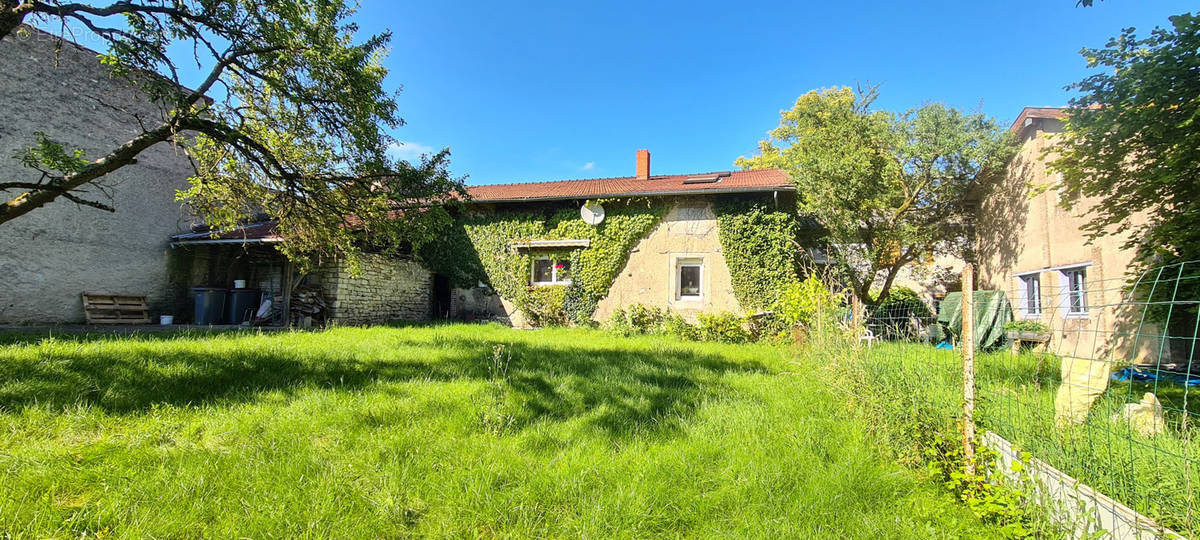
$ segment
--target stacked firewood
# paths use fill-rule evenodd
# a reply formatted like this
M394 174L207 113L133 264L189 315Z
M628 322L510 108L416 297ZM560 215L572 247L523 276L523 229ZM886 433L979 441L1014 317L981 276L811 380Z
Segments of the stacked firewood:
M319 288L315 287L301 287L296 289L291 298L291 317L294 323L307 316L317 321L319 321L323 319L328 309L326 302Z

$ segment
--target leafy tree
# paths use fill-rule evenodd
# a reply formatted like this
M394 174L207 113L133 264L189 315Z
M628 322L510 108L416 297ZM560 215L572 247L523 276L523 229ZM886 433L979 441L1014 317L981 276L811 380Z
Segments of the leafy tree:
M1084 206L1091 221L1083 228L1092 239L1114 232L1130 234L1125 247L1135 250L1142 263L1157 264L1200 259L1200 231L1195 226L1200 217L1200 18L1189 14L1171 17L1172 28L1155 28L1146 39L1139 39L1130 27L1100 49L1083 49L1088 67L1102 70L1069 87L1080 93L1070 101L1067 123L1051 167L1061 172L1061 204L1068 208ZM1149 219L1144 225L1131 225L1129 217L1144 213Z
M798 189L798 210L812 216L827 230L830 255L856 295L867 305L885 300L900 269L933 253L965 257L968 252L973 213L969 195L986 176L1000 173L1015 149L1008 132L981 114L966 114L940 104L930 104L899 114L869 109L877 94L874 88L856 93L847 87L808 92L799 98L792 109L783 111L781 122L759 145L759 155L739 158L735 164L747 169L780 168L788 172Z
M94 158L39 133L20 159L29 170L29 178L0 178L0 192L17 193L0 205L0 225L61 198L107 211L116 210L102 200L85 198L86 187L101 182L106 175L134 163L141 151L164 142L185 148L196 167L191 188L179 195L216 228L229 228L262 211L277 219L284 252L303 261L322 254L355 255L365 239L378 247L396 246L401 240L422 241L448 219L444 211L428 208L462 189L462 182L447 173L448 150L412 164L390 158L385 150L394 141L384 130L401 125L394 94L383 87L387 71L381 64L390 36L382 33L355 43L356 26L347 21L354 9L344 0L122 0L103 6L46 0L0 0L0 38L30 30L21 23L64 29L79 27L107 42L108 49L100 58L116 75L140 87L160 112L155 118L128 117L141 133ZM184 80L179 67L185 62L206 70L198 80ZM176 52L185 48L195 52L180 59Z

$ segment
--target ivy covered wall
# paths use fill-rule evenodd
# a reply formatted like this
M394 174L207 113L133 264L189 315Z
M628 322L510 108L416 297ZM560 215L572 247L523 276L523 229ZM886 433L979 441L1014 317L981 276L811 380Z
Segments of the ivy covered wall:
M657 225L668 207L663 201L647 199L600 200L606 210L606 219L595 227L580 220L578 208L574 206L538 212L503 211L487 215L460 216L455 225L423 251L422 257L433 271L449 277L454 287L469 288L480 282L490 285L501 297L511 300L532 325L588 321L598 301L606 295L614 279L625 263L634 244ZM533 258L547 255L571 260L571 285L529 286ZM589 247L570 249L511 249L509 245L531 240L590 240Z
M797 231L796 213L772 208L765 202L743 199L717 201L714 207L718 222L721 247L731 275L734 292L741 306L748 311L769 309L775 302L784 287L799 277Z
M630 251L660 223L674 199L640 199L601 200L606 210L606 219L596 227L582 222L576 205L459 215L454 226L422 251L422 258L432 271L447 276L455 287L470 288L484 282L519 309L531 325L587 323L629 259ZM783 287L797 279L796 214L787 208L778 209L768 200L756 198L729 198L713 202L713 210L717 217L720 247L731 275L734 295L745 311L771 308ZM530 286L533 258L545 256L571 261L571 285ZM590 240L589 247L569 249L510 249L511 245L532 240Z

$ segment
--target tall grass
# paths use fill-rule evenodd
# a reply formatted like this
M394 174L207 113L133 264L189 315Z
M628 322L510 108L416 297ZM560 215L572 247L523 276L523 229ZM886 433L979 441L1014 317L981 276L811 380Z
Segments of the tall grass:
M1 337L0 360L0 529L18 537L380 537L413 536L583 537L972 537L993 535L947 494L887 458L843 396L823 383L822 366L779 346L698 344L657 337L622 338L592 330L554 329L524 332L493 326L454 325L425 328L352 328L260 335L182 334L145 336Z
M1085 424L1065 427L1055 424L1055 394L1059 386L1059 359L1053 355L1025 353L1015 356L1006 351L976 355L977 397L976 419L980 428L995 431L1023 450L1155 520L1159 524L1185 534L1197 533L1193 482L1200 479L1200 472L1189 457L1200 453L1200 443L1191 439L1189 417L1168 418L1168 432L1152 439L1132 431L1127 424L1113 422L1112 417L1127 402L1138 400L1144 391L1155 391L1169 409L1200 411L1197 403L1186 403L1184 387L1114 381L1093 406ZM856 400L866 414L874 415L871 436L893 450L897 462L924 466L929 448L940 440L956 441L962 401L961 359L958 352L912 343L885 342L836 355L830 350L814 355L828 365L838 365L842 377L830 379Z

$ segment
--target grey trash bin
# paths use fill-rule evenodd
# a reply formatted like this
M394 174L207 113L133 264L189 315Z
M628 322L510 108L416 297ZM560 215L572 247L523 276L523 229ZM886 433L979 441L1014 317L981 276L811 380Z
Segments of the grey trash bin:
M228 324L238 325L247 320L253 320L253 317L259 306L259 300L261 295L261 291L257 289L234 289L229 292L226 312Z
M223 321L225 301L227 290L223 288L203 287L197 287L193 289L195 304L193 324L208 325L221 324Z

